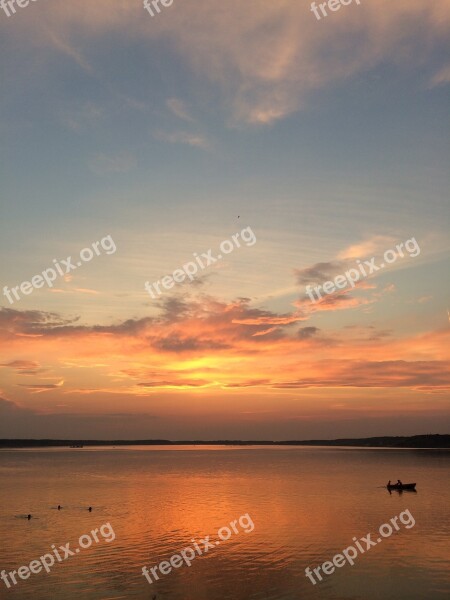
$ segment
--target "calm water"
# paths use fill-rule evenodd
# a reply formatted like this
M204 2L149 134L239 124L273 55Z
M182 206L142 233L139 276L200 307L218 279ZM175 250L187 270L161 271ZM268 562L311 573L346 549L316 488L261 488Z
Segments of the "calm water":
M109 522L117 538L108 544L99 532L99 542L53 567L51 572L35 574L8 590L0 579L0 598L44 600L84 600L130 599L217 600L286 600L323 598L333 600L426 600L449 598L450 518L449 452L313 448L133 448L112 449L0 451L0 570L13 571L52 550L50 545L77 547L80 536ZM376 540L379 526L408 508L417 523L410 530L404 527L356 559L354 566L346 565L314 586L305 576L305 568L320 565L369 532ZM248 513L255 529L247 534L237 525L240 532L194 561L190 567L183 565L149 586L141 571L144 565L152 567L209 534L214 541L220 528ZM390 493L380 487L387 479L417 482L418 493ZM23 517L32 512L31 522Z

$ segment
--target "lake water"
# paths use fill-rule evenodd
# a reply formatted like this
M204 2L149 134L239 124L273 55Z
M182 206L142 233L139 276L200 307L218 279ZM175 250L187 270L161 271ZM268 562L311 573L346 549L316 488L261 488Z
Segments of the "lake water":
M79 538L109 522L116 539L107 527L97 533L99 542L52 566L50 572L33 573L10 588L0 579L0 598L46 600L172 599L177 600L292 600L296 599L365 600L436 600L450 597L449 561L450 507L449 451L282 447L176 447L131 447L127 448L18 450L0 450L0 569L9 572L25 565L69 542L72 550L79 547ZM398 520L399 530L356 557L353 566L346 564L314 585L305 575L305 569L317 567L369 533L377 541L379 527L401 513L409 528ZM150 585L142 574L142 566L153 567L197 542L209 535L215 547L193 560L191 566L177 566ZM390 493L381 485L398 479L417 482L417 493ZM230 538L217 545L219 529L237 520ZM415 519L415 526L406 518L408 513Z

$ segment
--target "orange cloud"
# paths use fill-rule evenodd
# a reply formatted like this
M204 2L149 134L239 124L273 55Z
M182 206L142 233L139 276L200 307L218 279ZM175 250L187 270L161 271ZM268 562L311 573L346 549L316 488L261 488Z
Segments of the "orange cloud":
M212 388L216 391L243 388L260 388L268 393L272 390L342 388L409 388L428 392L450 389L448 340L450 333L446 330L396 339L391 332L369 327L350 327L326 333L314 326L295 328L298 317L252 308L246 299L228 303L204 296L195 300L185 301L170 299L161 303L161 314L157 317L131 319L112 325L80 325L77 320L70 320L51 313L6 309L0 310L0 319L3 323L2 365L37 365L45 360L57 382L50 383L45 378L30 384L16 383L10 377L8 390L18 386L24 391L39 393L64 386L64 394L109 393L139 397L164 389L183 390L190 389L200 393ZM24 354L35 357L30 363L22 362ZM40 334L37 338L22 337L32 332Z

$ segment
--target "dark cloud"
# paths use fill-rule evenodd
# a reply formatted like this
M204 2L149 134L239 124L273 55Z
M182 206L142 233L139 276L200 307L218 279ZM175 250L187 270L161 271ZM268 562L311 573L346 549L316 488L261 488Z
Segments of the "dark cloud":
M317 263L310 267L302 269L295 269L295 273L298 284L304 284L323 283L332 279L337 275L345 273L347 263L340 261L342 262L335 261L337 262L323 262Z
M393 330L378 330L372 325L367 326L355 325L346 325L342 328L345 330L349 330L355 334L356 339L362 339L366 341L382 341L389 337L393 336Z
M0 308L0 326L1 336L7 339L16 335L23 335L36 336L46 334L60 330L77 321L80 318L70 319L64 319L59 314L41 311L19 311L14 309L4 308Z
M22 387L33 390L43 390L41 391L47 390L58 389L56 388L61 387L61 383L57 384L16 384L20 387Z
M28 369L32 369L40 367L39 363L33 361L23 360L15 360L7 363L0 363L0 366L4 367L8 367L19 370Z
M202 339L198 337L184 337L174 334L164 338L155 339L151 343L154 348L166 352L171 352L180 353L201 350L223 350L232 347L228 344L211 339Z
M260 386L265 386L270 384L270 380L268 379L253 379L255 380L250 380L242 382L229 384L224 385L224 387L229 388L242 388Z
M380 296L376 294L372 294L371 296L354 296L349 289L341 290L329 295L325 295L320 299L318 299L316 294L314 294L316 301L314 304L308 296L309 295L304 295L295 302L295 306L297 306L301 312L308 313L311 315L316 312L344 310L361 307L375 302Z
M202 352L240 348L240 342L244 340L256 346L269 339L276 340L287 336L284 329L304 319L299 311L282 314L251 307L249 298L242 298L230 303L222 302L206 296L202 296L194 300L171 297L161 299L159 306L161 313L158 317L131 318L120 323L109 325L84 325L76 324L79 319L64 319L60 315L38 311L20 311L9 309L0 309L0 322L3 326L3 336L10 340L19 336L68 338L74 336L80 337L94 334L132 337L141 343L142 347L149 346L164 352L184 353L189 352Z
M7 363L0 363L0 367L9 368L14 370L20 375L37 375L44 372L48 370L40 368L40 364L37 362L29 360L14 360Z
M187 284L192 286L195 287L202 287L206 285L211 277L215 276L215 273L208 273L210 274L206 274L195 277L192 281L186 282Z
M187 317L191 312L191 306L189 302L178 297L168 297L160 300L158 304L162 312L162 318L170 322L182 320L182 319Z
M14 309L2 308L0 311L0 327L3 337L11 337L19 335L27 336L52 337L61 337L75 335L81 335L93 333L106 334L111 334L136 335L147 328L155 319L148 317L137 319L129 319L119 324L106 326L100 325L86 326L73 324L79 321L80 317L66 319L55 313L49 313L41 311L19 311Z
M316 333L320 331L320 329L319 328L310 326L311 327L304 327L299 329L297 334L299 339L303 340L312 338Z
M450 363L443 361L381 361L377 362L361 361L336 361L327 361L320 376L300 379L273 384L273 388L286 389L293 389L315 387L391 387L395 388L402 387L425 389L436 387L446 389L450 386Z
M182 380L172 379L174 380L157 381L140 383L136 384L140 387L150 388L157 387L194 387L201 387L210 384L211 382L207 380Z

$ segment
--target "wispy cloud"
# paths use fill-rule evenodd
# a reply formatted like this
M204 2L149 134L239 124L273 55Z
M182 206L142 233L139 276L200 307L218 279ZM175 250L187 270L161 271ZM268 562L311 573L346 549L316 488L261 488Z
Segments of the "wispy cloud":
M29 369L36 368L40 366L38 362L27 360L16 360L6 363L0 363L0 366L5 367L7 367L20 370L25 369Z
M375 235L356 244L354 244L340 251L338 255L338 259L358 259L369 258L375 255L383 252L393 247L395 248L395 243L397 240L390 236L380 235Z
M183 101L177 98L169 98L166 103L169 108L177 117L181 119L189 122L193 122L193 118L188 111Z
M99 153L89 161L89 167L92 172L99 175L103 175L113 173L126 173L136 167L137 162L135 157L128 153L117 155L107 155Z
M450 82L450 65L447 65L439 70L431 79L430 85L433 87L441 85L449 84Z
M149 43L156 39L164 38L192 72L217 86L233 123L270 124L289 115L310 102L311 94L334 82L346 79L384 64L395 61L395 67L429 64L433 70L432 51L447 49L450 26L448 0L420 0L372 0L361 5L357 10L338 13L320 23L315 22L307 4L293 0L254 0L251 10L243 11L241 0L228 0L226 11L221 0L197 0L195 20L188 3L180 3L167 19L157 19L150 28L148 21L141 16L142 6L124 1L111 4L110 0L80 0L63 6L40 7L40 11L21 15L20 24L14 23L18 35L32 39L33 44L44 43L68 55L88 72L92 69L87 59L90 39L97 39L109 31L119 31L134 39L141 38ZM176 98L169 106L174 114L185 120L190 116ZM447 82L449 73L444 69L433 77L434 85ZM81 55L80 47L87 48Z
M44 372L47 370L41 368L39 363L35 361L26 360L22 360L14 360L7 363L0 363L0 367L9 368L13 370L20 375L36 375Z
M25 388L29 390L33 393L40 393L58 389L64 385L64 379L57 382L59 383L48 384L44 383L30 384L16 384L20 387Z
M73 47L67 40L63 38L53 30L48 29L48 37L51 42L54 46L56 48L71 58L85 71L90 74L92 74L93 70L91 66L82 54L81 51Z
M101 293L96 290L91 289L87 288L75 288L74 291L79 293L86 294L94 295L98 295Z
M99 120L104 116L104 109L91 102L87 102L79 107L65 107L60 116L61 122L67 127L77 132L85 128L90 128Z
M210 144L206 137L200 134L191 133L184 131L178 131L170 133L165 132L161 131L157 131L154 135L155 138L169 143L186 145L198 148L205 149L210 148Z

